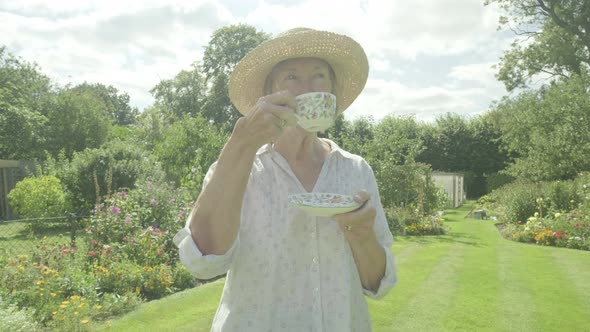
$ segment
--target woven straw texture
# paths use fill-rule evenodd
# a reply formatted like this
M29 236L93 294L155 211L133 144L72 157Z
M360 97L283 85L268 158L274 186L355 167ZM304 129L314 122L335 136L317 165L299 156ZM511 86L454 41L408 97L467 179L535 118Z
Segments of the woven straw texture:
M295 28L287 31L261 44L247 54L236 66L230 76L228 89L230 99L236 108L244 115L252 110L258 99L265 95L265 85L266 79L276 64L287 59L305 57L319 58L327 62L334 71L336 78L334 93L337 97L337 111L341 112L348 108L364 88L368 77L368 62L366 54L360 45L350 37L326 31L321 31L304 28Z

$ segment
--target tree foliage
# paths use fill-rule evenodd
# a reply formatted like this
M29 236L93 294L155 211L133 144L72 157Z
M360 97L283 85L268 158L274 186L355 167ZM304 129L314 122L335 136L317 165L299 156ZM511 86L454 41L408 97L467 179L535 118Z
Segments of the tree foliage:
M501 131L503 147L516 156L514 163L509 165L506 171L511 175L535 181L569 179L574 178L578 173L590 170L590 103L588 91L590 91L590 78L584 71L581 75L576 75L570 79L554 83L537 91L528 91L512 99L506 98L496 106L493 112L496 113L497 125Z
M114 125L125 126L134 124L139 113L138 108L130 106L130 98L128 94L124 92L121 92L116 88L110 85L108 86L98 83L91 84L86 82L72 88L71 90L83 93L86 92L93 94L104 102L107 114L111 117Z
M47 111L48 125L46 129L47 150L56 158L63 149L69 159L76 152L82 151L87 148L98 148L107 141L112 125L108 107L104 100L89 90L85 89L72 89L66 88L59 92L56 102Z
M217 77L222 74L228 76L233 70L236 64L251 50L264 41L269 39L270 35L264 32L256 30L255 27L245 24L237 24L223 27L215 31L205 50L203 58L203 71L207 80Z
M7 52L5 47L0 47L0 159L29 159L42 157L45 141L43 130L47 120L43 112L48 101L52 98L53 87L48 77L41 73L37 65L29 63Z
M497 3L506 14L500 18L500 28L508 27L524 38L517 39L512 46L501 58L499 69L497 76L499 80L503 82L509 91L519 87L526 87L534 75L545 74L553 78L565 78L581 73L582 69L590 67L590 2L577 0L485 0L486 4Z
M270 38L269 34L257 30L252 26L244 24L225 26L215 31L205 50L203 58L202 68L204 75L209 87L207 95L206 104L203 116L219 126L225 128L225 132L230 132L237 120L241 115L231 103L228 94L228 79L236 64L251 50L266 40Z
M204 79L198 65L194 63L191 70L183 70L176 75L173 79L165 80L160 81L151 91L156 101L156 105L162 110L166 112L168 116L174 119L180 119L186 116L196 117L202 113L204 108L206 87Z
M163 131L162 140L155 145L154 150L154 154L161 163L168 176L169 180L174 181L176 185L195 186L200 186L202 179L209 167L217 158L227 138L226 133L208 122L206 118L198 117L194 118L186 117L181 121L177 121Z

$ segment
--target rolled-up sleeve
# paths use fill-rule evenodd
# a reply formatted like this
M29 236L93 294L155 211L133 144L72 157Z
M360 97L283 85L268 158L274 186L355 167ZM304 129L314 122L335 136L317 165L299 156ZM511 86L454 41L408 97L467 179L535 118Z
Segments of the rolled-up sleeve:
M210 279L222 274L226 273L229 269L239 246L239 233L228 251L221 255L205 255L200 251L191 234L190 224L192 217L192 211L187 219L184 227L174 236L173 241L178 248L179 256L181 263L186 266L189 271L198 279ZM204 189L208 183L215 169L216 163L214 163L209 169L204 179L202 188Z
M394 240L388 225L384 211L381 202L380 196L375 178L372 170L369 165L365 163L365 170L367 178L368 187L367 189L371 195L377 212L374 228L377 236L378 241L382 247L385 253L386 261L385 272L383 277L377 290L373 291L362 288L365 295L374 299L381 299L390 291L397 282L397 273L394 258L391 249Z
M189 226L191 216L189 216L186 226L182 229L174 236L173 241L178 248L181 263L186 266L189 271L198 279L210 279L222 274L226 273L229 269L239 245L239 234L236 238L232 246L227 252L222 255L203 255L193 240Z

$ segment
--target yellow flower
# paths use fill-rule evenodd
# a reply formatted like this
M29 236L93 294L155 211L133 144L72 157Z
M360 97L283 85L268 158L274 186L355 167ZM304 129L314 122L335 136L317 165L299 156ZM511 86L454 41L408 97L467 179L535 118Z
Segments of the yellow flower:
M67 301L63 301L62 304L65 305L69 304L71 302Z
M74 295L70 297L70 299L75 300L81 299L80 298L80 296Z
M60 305L58 306L63 309L67 307L67 305L62 304Z
M50 293L50 296L54 297L58 294L55 293Z
M85 324L89 323L89 320L88 319L85 319L81 320L82 325L83 324Z
M61 316L63 317L59 317L60 322L61 321L65 320L65 317Z
M40 280L35 283L38 285L43 285L44 283L44 281Z
M52 314L55 315L57 314L57 311L53 311Z
M19 258L20 260L24 260L23 261L28 259L28 256L26 255L20 255Z
M135 288L136 293L140 293L140 288L138 287Z
M78 315L78 312L76 311L75 310L74 315Z
M96 309L100 309L103 307L101 305L97 305L96 308Z

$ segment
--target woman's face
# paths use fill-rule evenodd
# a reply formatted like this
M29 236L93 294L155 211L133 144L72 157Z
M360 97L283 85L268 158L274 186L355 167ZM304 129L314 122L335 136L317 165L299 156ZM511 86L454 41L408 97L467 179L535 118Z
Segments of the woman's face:
M271 76L272 81L271 92L275 92L284 90L288 90L294 96L310 92L332 92L332 85L331 68L325 61L315 58L297 58L286 60L276 65L273 69Z

